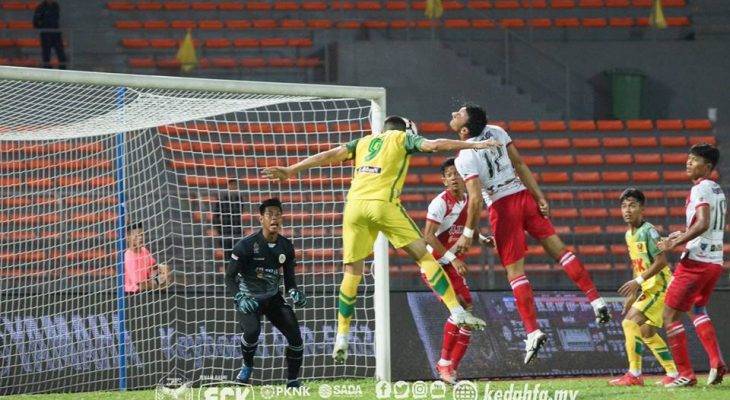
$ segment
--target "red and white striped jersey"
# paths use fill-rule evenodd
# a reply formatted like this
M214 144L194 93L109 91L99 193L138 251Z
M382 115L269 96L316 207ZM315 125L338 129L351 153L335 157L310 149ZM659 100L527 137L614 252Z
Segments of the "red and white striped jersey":
M480 178L482 186L482 194L485 202L488 207L496 200L527 189L517 176L507 152L507 146L512 141L509 135L499 126L487 125L480 136L471 139L467 141L480 141L492 138L502 143L500 147L476 150L472 149L461 150L455 161L455 167L464 180Z
M689 196L686 202L686 223L688 228L695 222L696 216L697 208L704 205L709 206L710 216L710 222L708 230L701 235L686 243L686 249L688 258L697 261L708 263L723 265L723 237L725 225L726 206L726 198L720 186L716 182L706 179L700 179L692 188Z
M467 216L467 195L464 193L462 197L458 199L446 189L433 199L429 205L426 219L434 223L440 224L435 234L441 244L448 250L455 252L454 245L462 234ZM462 254L458 257L462 259L466 256ZM433 249L429 247L429 251L433 253Z

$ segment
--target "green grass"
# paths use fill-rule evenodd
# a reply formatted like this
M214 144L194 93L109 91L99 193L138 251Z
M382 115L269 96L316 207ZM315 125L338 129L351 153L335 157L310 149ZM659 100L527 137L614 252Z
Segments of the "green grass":
M539 385L539 390L547 390L551 400L555 400L555 390L571 390L578 391L575 399L672 400L711 400L730 399L730 382L711 387L704 386L704 375L700 379L697 387L667 390L653 385L657 378L647 377L645 387L618 388L606 386L607 378L564 378L525 380L478 381L478 400L485 400L485 388L488 384L494 399L496 389L506 391L512 387L515 392L522 392L526 384L530 390ZM2 397L2 400L20 399L35 400L106 400L155 400L155 390L144 391L76 393L63 394L21 395ZM369 380L307 381L306 385L309 389L309 397L289 396L275 396L269 398L284 399L322 399L318 392L323 385L329 385L331 389L336 386L344 390L348 387L360 387L362 395L358 396L356 392L332 395L330 399L375 399L375 381ZM261 387L255 387L253 400L266 399L262 394ZM452 396L450 388L444 400L461 400ZM525 400L514 396L511 400ZM198 399L196 390L193 399ZM409 394L408 399L415 398Z

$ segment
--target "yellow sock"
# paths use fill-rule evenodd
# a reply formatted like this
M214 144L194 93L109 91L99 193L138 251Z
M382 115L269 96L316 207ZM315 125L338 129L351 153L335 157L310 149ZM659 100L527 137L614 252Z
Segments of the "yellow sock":
M420 259L417 262L420 267L421 271L425 274L431 288L435 292L439 295L449 310L461 307L448 277L440 265L430 253L425 253L425 255Z
M673 375L677 373L677 369L670 352L665 342L658 333L649 338L643 338L644 343L649 347L656 358L665 370L667 375Z
M362 277L361 275L356 275L345 272L340 286L338 306L338 334L348 334L350 330L350 322L353 314L357 296L357 289Z
M635 322L624 318L622 325L625 337L625 345L629 363L629 370L634 373L641 373L642 363L643 342L641 337L640 326Z

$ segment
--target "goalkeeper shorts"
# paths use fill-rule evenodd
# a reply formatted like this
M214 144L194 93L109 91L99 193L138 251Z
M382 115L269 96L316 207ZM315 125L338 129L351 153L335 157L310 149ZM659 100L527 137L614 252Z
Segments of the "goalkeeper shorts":
M375 240L379 231L384 233L395 248L400 248L410 244L422 237L419 229L400 204L376 200L348 200L345 206L343 218L343 259L344 263L356 262L366 258L372 253Z

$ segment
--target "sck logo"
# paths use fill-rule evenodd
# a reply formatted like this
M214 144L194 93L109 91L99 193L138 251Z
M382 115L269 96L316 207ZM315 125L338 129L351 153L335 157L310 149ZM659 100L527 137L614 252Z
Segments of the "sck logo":
M197 400L254 400L255 396L255 392L252 386L235 382L226 382L224 381L201 385L201 386L198 390L198 396Z

